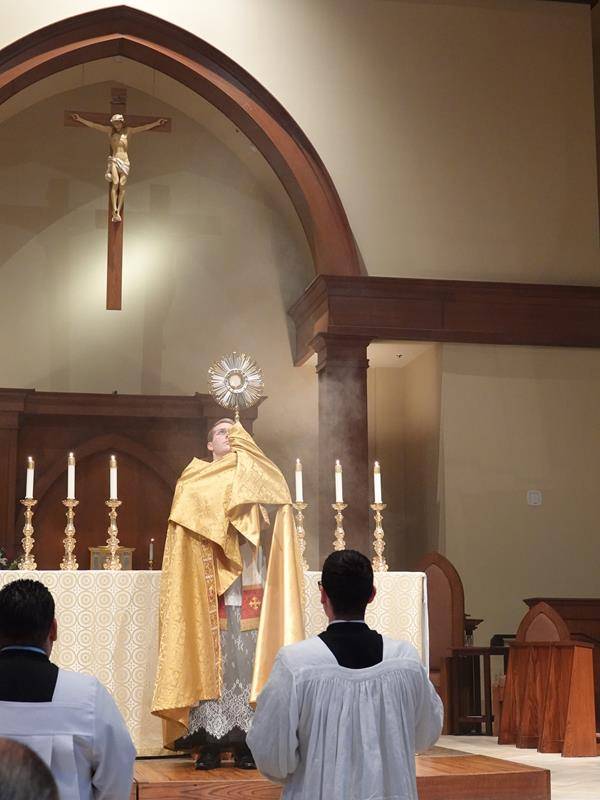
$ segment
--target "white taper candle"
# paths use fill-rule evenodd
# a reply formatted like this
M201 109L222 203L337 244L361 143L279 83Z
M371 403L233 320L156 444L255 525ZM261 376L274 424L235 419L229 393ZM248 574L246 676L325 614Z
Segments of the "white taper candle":
M340 461L336 459L335 466L335 493L336 503L343 503L343 494L342 471L342 467Z
M118 500L117 485L117 460L115 455L110 455L110 467L109 471L110 475L110 500Z
M381 472L379 462L375 460L374 467L374 502L380 504L382 503L382 493Z
M296 459L295 474L295 497L296 503L303 503L303 485L302 466L301 462L299 458Z
M33 499L34 477L34 473L35 463L33 457L29 456L28 459L26 475L26 488L25 499Z
M154 538L150 538L149 549L149 561L153 563L154 557Z
M75 499L75 460L74 453L70 452L68 456L67 477L67 499Z

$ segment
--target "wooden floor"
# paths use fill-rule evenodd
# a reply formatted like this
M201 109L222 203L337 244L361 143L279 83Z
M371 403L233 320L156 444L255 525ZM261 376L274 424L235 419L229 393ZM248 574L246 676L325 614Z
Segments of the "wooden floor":
M417 786L420 800L550 800L550 772L546 770L485 756L471 755L435 747L431 753L417 757ZM207 772L196 771L190 758L162 758L136 760L131 800L279 800L281 789L268 781L255 771L245 771L226 766Z

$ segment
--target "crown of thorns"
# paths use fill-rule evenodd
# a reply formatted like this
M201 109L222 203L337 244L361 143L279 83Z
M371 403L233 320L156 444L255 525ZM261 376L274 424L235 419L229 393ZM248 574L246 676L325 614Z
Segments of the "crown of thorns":
M118 121L124 122L124 116L121 114L115 114L111 116L110 121L112 123Z

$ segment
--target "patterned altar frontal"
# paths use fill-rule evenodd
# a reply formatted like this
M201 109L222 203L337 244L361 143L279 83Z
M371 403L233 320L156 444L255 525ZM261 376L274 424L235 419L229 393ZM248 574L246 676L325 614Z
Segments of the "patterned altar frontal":
M157 755L163 753L161 721L150 714L157 660L158 632L158 610L160 571L35 571L0 571L0 588L13 580L27 578L40 581L48 587L55 599L58 624L58 639L54 646L51 658L60 667L95 675L113 695L125 719L139 755ZM428 653L425 577L422 573L376 573L377 598L367 611L367 623L388 637L408 639L422 655ZM317 582L321 573L308 571L305 575L305 620L307 636L315 635L326 627L327 622L322 610Z

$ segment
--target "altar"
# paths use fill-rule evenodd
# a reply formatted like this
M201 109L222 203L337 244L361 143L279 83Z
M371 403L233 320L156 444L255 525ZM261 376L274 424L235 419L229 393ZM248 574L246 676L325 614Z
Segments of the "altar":
M163 753L161 721L150 713L157 661L160 571L40 571L31 572L19 571L0 571L0 588L11 581L24 578L39 580L49 588L55 600L58 625L58 638L52 653L52 660L61 667L95 675L111 692L127 724L139 755L158 755ZM416 572L375 573L376 599L367 609L366 622L385 635L408 640L416 647L425 665L428 661L428 624L425 574ZM304 589L306 634L313 637L328 624L320 603L317 583L320 572L306 572Z

